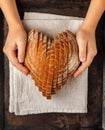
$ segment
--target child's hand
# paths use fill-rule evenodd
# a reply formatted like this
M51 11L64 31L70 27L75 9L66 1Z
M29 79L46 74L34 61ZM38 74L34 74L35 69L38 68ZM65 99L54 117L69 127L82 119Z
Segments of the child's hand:
M4 46L3 51L7 56L9 60L10 60L13 65L25 74L28 74L28 70L22 63L24 62L25 54L25 50L27 38L27 35L24 29L22 28L24 27L16 27L12 26L14 27L11 26L9 29L9 31L7 37L6 42Z
M80 67L78 69L74 74L74 77L76 77L86 69L91 63L93 59L97 53L96 43L95 36L95 30L93 29L87 29L84 27L82 25L77 33L76 37L79 49L79 58L82 63Z

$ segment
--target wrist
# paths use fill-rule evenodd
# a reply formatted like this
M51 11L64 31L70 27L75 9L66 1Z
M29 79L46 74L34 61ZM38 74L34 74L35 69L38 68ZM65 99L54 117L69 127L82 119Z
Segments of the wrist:
M24 30L24 28L22 24L22 22L16 22L12 24L10 24L12 23L8 24L9 30Z
M83 23L83 26L89 30L87 31L91 30L89 31L95 31L99 21L105 9L105 0L91 0L89 8Z
M86 32L95 33L96 29L96 26L89 24L84 21L80 27L80 29L86 31Z
M12 29L10 28L14 29L15 27L15 29L22 28L22 23L19 15L18 12L15 0L0 0L0 3L1 9L5 17L8 24L9 29Z

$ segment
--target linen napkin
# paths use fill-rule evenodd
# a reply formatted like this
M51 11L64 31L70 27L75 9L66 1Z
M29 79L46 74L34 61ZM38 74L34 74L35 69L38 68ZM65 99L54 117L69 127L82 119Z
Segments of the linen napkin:
M87 93L88 87L87 89L88 83L88 69L81 74L78 78L69 78L67 82L63 87L62 89L57 92L57 94L53 95L51 100L47 100L46 98L42 96L41 92L39 92L37 87L35 85L30 75L26 76L23 74L18 70L10 63L9 62L9 67L10 71L9 75L10 79L9 83L10 85L10 93L9 106L9 110L11 113L15 113L17 115L24 115L42 113L55 112L74 113L87 113ZM65 16L51 14L37 13L25 13L23 23L27 31L31 30L32 29L37 29L43 32L52 37L56 35L56 34L66 30L70 30L74 33L76 33L79 27L82 23L83 22L83 18L81 18Z

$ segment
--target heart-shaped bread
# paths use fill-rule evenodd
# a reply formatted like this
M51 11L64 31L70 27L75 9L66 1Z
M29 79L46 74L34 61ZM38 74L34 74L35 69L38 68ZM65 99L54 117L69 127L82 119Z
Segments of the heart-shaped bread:
M61 33L54 37L54 39L49 37L45 34L36 30L33 30L29 32L28 37L28 42L26 51L25 64L25 65L29 70L33 80L35 81L35 85L39 88L39 91L41 91L44 97L45 95L47 99L51 99L51 95L56 93L57 91L57 90L61 89L63 85L67 82L68 77L71 77L78 67L80 63L78 56L78 48L75 36L70 31L66 30L66 31Z

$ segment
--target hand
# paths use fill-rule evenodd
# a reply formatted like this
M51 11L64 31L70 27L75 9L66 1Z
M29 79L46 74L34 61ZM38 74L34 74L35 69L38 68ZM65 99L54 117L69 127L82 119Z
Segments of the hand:
M94 28L93 30L89 28L90 29L86 29L86 27L81 26L78 32L77 33L76 37L79 49L79 58L82 63L76 72L75 72L73 76L76 77L81 73L87 68L88 68L90 64L91 64L93 59L97 53L96 42L95 36L95 32Z
M18 26L11 26L10 28L9 26L9 31L7 37L6 42L4 46L3 51L6 55L12 64L21 71L25 74L28 74L28 70L22 63L24 62L25 54L25 50L27 38L27 35L23 27L21 26L22 27Z

